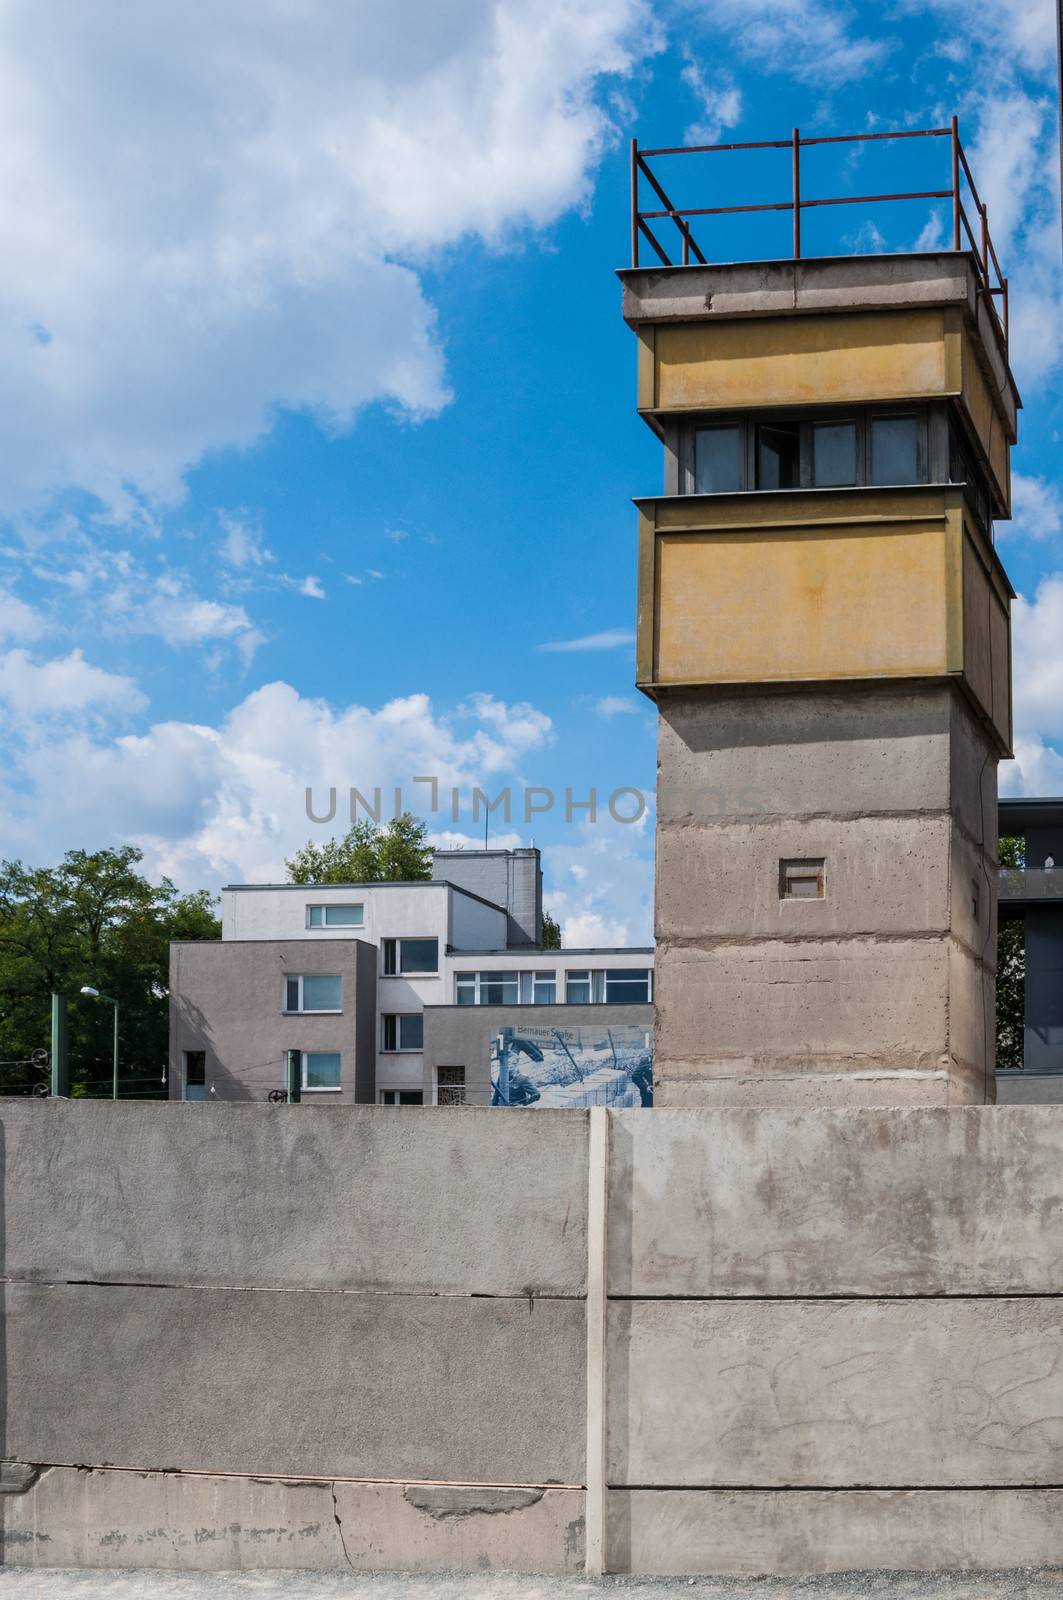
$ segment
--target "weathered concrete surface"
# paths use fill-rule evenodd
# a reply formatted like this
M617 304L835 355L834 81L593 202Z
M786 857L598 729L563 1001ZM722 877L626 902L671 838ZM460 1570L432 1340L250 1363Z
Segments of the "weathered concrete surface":
M506 1118L488 1110L409 1109L398 1119L372 1107L338 1107L325 1118L305 1107L7 1100L0 1111L5 1160L6 1276L20 1278L435 1293L581 1295L585 1281L586 1113L544 1110L531 1119Z
M1063 1117L1032 1108L971 1107L946 1109L787 1112L766 1110L615 1112L610 1121L609 1289L613 1295L707 1297L731 1296L1063 1294Z
M1028 1567L1063 1565L1063 1490L936 1490L854 1491L648 1490L612 1491L608 1499L610 1558L613 1568L634 1573L776 1575L845 1572L867 1569L968 1570L1002 1565ZM978 1594L1001 1594L1001 1589L985 1587Z
M995 748L956 690L940 686L775 693L702 691L671 695L660 703L655 1080L658 1105L945 1105L993 1101L996 861ZM793 902L780 897L780 862L790 859L824 860L825 898Z
M580 1483L583 1476L585 1318L581 1301L351 1294L16 1283L7 1285L7 1454L22 1461L308 1476L438 1479L510 1484Z
M1010 1299L612 1302L607 1343L613 1382L608 1445L609 1483L617 1487L950 1488L1057 1486L1063 1483L1063 1324L1059 1297Z
M2 1560L7 1566L150 1567L199 1572L247 1569L356 1570L434 1570L572 1572L580 1569L583 1557L583 1494L580 1490L434 1486L319 1480L280 1480L52 1467L43 1471L25 1493L3 1497Z

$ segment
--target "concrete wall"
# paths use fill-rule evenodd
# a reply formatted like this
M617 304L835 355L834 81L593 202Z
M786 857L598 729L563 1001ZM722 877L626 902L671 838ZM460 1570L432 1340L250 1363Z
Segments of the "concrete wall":
M670 694L660 704L656 911L657 1083L659 1104L948 1104L992 1099L996 925L995 744L959 693L947 686L689 692ZM824 859L826 896L803 901L780 900L779 865L785 859Z
M490 1105L491 1096L491 1047L502 1026L513 1026L519 1031L523 1023L535 1028L606 1028L615 1024L642 1027L651 1038L654 1026L652 1005L628 1003L620 1004L493 1006L432 1006L425 1010L424 1090L427 1104L434 1096L438 1066L461 1066L465 1068L466 1100L468 1105ZM558 973L560 989L565 985L563 969Z
M322 942L305 938L267 941L203 941L171 944L170 970L169 1088L172 1099L184 1094L184 1052L203 1050L206 1054L206 1096L229 1100L265 1100L271 1091L284 1088L286 1050L337 1052L341 1055L341 1088L306 1091L308 1100L321 1105L374 1100L377 951L359 937ZM286 975L339 975L342 1010L339 1014L292 1014L284 1012Z
M578 1569L584 1557L584 1514L605 1518L607 1570L680 1574L1063 1565L1062 1111L1037 1107L819 1111L405 1112L347 1106L320 1118L302 1108L7 1101L0 1110L4 1151L6 1383L0 1511L5 1561L18 1565ZM603 1380L587 1354L599 1316L606 1334L603 1488L585 1466L587 1401ZM588 1193L605 1181L605 1307L585 1299L602 1237L589 1223ZM590 1117L606 1118L606 1171L589 1157Z

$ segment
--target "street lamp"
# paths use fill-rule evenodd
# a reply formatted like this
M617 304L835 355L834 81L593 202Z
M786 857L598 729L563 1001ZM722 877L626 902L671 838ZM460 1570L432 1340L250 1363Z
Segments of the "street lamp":
M118 1002L111 997L104 995L94 987L86 985L81 987L80 994L85 997L102 1000L111 1004L114 1008L113 1061L113 1099L118 1099L119 1023L119 1009Z

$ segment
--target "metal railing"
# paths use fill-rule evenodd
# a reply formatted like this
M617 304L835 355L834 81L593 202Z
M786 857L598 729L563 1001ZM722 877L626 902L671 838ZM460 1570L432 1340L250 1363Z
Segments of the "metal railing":
M640 239L645 239L664 266L709 265L709 260L697 241L688 219L771 212L792 213L792 260L802 259L801 219L803 211L830 206L922 200L950 200L952 217L952 250L971 250L981 286L996 314L1006 346L1008 329L1008 279L1002 272L989 230L986 204L981 201L959 137L957 117L953 116L948 127L803 138L795 127L790 139L643 149L631 140L631 231L632 267L640 266ZM949 187L881 194L804 197L801 185L801 152L809 147L919 138L949 140L952 157ZM769 150L790 151L791 197L781 201L727 206L676 207L648 163L658 158ZM650 223L663 220L676 227L680 259L674 262ZM661 207L643 211L640 204L640 182L645 179ZM974 228L964 199L969 200L975 216Z
M1001 868L999 874L999 898L1004 901L1034 901L1057 900L1063 902L1063 867L1043 869Z

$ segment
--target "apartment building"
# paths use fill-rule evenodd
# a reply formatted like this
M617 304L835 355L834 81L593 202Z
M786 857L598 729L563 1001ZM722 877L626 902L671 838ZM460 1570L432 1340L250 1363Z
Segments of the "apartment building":
M438 852L431 882L313 885L232 885L222 893L222 939L216 942L176 943L171 947L170 1092L172 1098L249 1100L283 1095L289 1052L297 1051L302 1098L307 1102L388 1104L489 1103L519 1081L529 1104L528 1064L580 1081L565 1097L556 1083L535 1095L549 1103L593 1103L594 1096L640 1104L629 1074L652 1057L652 951L648 949L543 950L540 852L532 850ZM506 1028L525 1070L510 1072L497 1037ZM484 1008L456 1031L451 1013L466 1014L469 1008ZM491 1092L501 1060L503 1088Z

